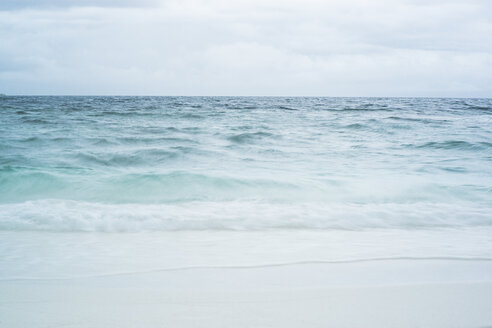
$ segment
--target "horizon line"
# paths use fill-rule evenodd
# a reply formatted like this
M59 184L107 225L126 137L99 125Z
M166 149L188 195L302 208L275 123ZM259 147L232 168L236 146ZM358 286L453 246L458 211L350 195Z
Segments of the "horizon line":
M0 93L0 98L3 97L171 97L193 97L197 98L201 97L218 98L411 98L434 99L492 99L492 96L338 96L316 95L151 95L153 94L145 95L135 95L113 94L100 94L96 95L86 94L6 94Z

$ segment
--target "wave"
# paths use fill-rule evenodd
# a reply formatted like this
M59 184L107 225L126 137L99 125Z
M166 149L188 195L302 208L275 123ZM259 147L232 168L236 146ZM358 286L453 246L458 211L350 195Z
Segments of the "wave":
M102 174L98 176L93 176L87 166L87 161L94 161L99 167L109 163L100 159L83 156L80 160L85 162L85 166L76 167L72 166L70 170L60 170L52 172L37 171L21 168L13 169L11 165L4 169L0 170L0 201L7 202L37 199L55 198L122 203L127 202L147 203L166 202L178 202L194 200L228 200L240 198L253 198L264 197L270 199L297 198L301 187L292 182L280 181L271 179L218 176L180 171L175 171L167 173L146 173ZM142 156L128 158L111 157L113 167L118 161L124 169L132 161L142 161ZM161 156L174 157L173 153L166 153ZM180 149L181 154L187 149Z
M275 135L267 132L263 132L259 131L260 132L248 133L243 133L230 136L227 139L235 143L242 144L251 143L258 140L265 139L263 138L275 137Z
M134 145L132 144L138 145L142 145L146 146L150 144L157 144L164 145L168 144L187 143L196 143L198 142L190 138L176 137L165 137L159 136L161 137L123 137L115 138L115 142L116 141L124 145Z
M278 109L280 109L290 111L297 111L300 110L292 107L284 106L283 106L279 106Z
M179 152L173 151L168 151L160 149L142 149L144 150L139 150L126 154L111 153L101 154L79 153L75 157L79 162L85 166L90 165L98 165L110 167L126 167L147 165L158 162L168 161L179 157Z
M365 129L367 128L367 126L359 123L354 123L350 124L342 127L345 129L352 129L356 130Z
M51 122L44 119L40 119L27 117L24 117L22 118L24 123L38 124L41 125L56 124L53 122Z
M350 112L369 111L390 111L394 110L385 106L377 104L364 104L359 106L353 107L342 107L340 110L339 108L331 109L329 110L336 111L346 111Z
M221 170L208 173L188 171L153 172L147 165L143 171L128 171L129 164L140 165L146 156L141 154L134 157L111 157L107 159L93 158L85 156L79 159L84 165L66 165L62 162L56 167L45 170L38 170L22 166L17 163L4 163L4 168L0 167L0 202L18 202L31 200L55 198L71 200L116 203L159 203L201 201L261 200L276 202L324 201L329 202L386 203L441 202L470 201L480 204L488 201L487 185L482 184L478 181L455 185L428 181L424 178L403 176L389 178L379 177L339 178L324 176L305 178L287 173L274 176L243 174L227 174ZM173 166L182 161L174 153L165 151L151 156L162 156L162 161L171 161ZM174 147L178 154L186 154L186 147ZM455 164L441 167L460 167Z
M467 106L467 109L476 110L487 111L492 109L492 106L483 105L479 105L464 103L465 106Z
M73 139L65 137L51 137L31 136L33 137L29 137L18 140L21 144L32 145L34 146L45 145L68 144L74 141L73 140Z
M178 204L112 204L59 200L39 200L17 203L0 205L0 230L17 231L92 232L120 232L202 230L232 230L245 231L287 229L342 230L448 228L460 228L474 226L492 226L491 208L465 204L443 204L433 203L399 204L392 203L384 204L330 204L314 202L307 203L285 204L268 203L257 201L203 202L189 202Z
M204 117L205 116L194 113L183 113L182 115L181 113L181 118L185 119L200 120L204 118Z
M449 124L451 120L445 119L439 119L423 117L408 117L390 116L386 118L389 119L398 121L402 121L414 123L433 124Z
M492 148L492 143L486 142L469 142L461 140L446 140L448 141L436 142L429 142L416 146L416 148L442 149L451 150L455 149L458 150L480 150L490 148Z

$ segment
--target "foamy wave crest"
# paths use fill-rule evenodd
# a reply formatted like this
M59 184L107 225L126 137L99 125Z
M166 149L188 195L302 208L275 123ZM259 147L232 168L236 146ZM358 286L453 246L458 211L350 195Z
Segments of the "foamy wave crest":
M339 230L392 229L410 229L447 227L492 226L492 208L469 205L427 203L405 204L388 203L376 204L353 204L301 203L293 204L267 203L247 201L235 202L191 202L176 204L108 204L61 200L41 200L20 203L0 205L0 230L26 231L24 230L68 232L72 231L89 232L129 232L152 231L203 230L258 230L281 229L328 229Z

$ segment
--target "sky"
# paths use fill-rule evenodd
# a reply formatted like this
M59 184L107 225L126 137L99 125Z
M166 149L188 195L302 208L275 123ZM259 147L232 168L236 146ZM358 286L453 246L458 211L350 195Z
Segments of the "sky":
M0 0L0 93L34 95L172 95L303 96L409 96L432 97L492 97L492 0L212 0Z

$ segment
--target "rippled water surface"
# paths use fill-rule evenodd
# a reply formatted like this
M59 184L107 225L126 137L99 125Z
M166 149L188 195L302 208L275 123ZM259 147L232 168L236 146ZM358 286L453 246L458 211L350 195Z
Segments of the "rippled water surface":
M354 230L380 228L410 229L439 227L492 226L492 99L336 98L174 97L2 97L0 104L0 230L85 231L117 232L128 231L310 229L337 229Z

